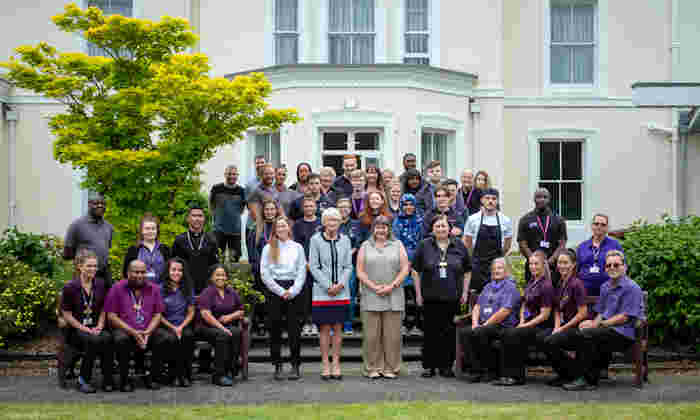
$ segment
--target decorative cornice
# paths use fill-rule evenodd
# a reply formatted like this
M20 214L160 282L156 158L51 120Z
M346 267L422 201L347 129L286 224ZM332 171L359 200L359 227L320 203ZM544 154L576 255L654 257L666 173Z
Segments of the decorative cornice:
M504 98L504 107L507 108L635 108L631 98L617 97L568 96L550 96L528 97L518 97L508 96Z
M505 90L501 87L497 87L495 88L475 88L473 92L473 97L477 99L482 98L487 98L502 99L505 95Z

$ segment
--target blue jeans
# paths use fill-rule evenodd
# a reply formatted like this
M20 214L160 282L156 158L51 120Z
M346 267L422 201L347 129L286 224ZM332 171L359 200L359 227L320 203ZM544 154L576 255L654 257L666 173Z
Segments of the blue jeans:
M356 303L357 291L358 291L357 282L356 271L354 267L349 281L350 295L350 303L348 307L349 314L348 319L344 324L343 328L345 331L352 330L352 321L354 317Z

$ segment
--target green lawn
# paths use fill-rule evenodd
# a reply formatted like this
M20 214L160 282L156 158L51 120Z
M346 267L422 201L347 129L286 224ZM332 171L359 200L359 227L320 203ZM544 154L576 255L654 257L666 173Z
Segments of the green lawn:
M369 404L327 404L236 406L156 406L77 404L0 404L0 412L4 420L29 419L68 419L72 420L89 419L150 419L165 418L169 420L186 419L297 419L360 419L364 420L383 419L505 419L509 420L526 419L613 419L617 420L630 419L638 420L651 419L700 419L700 404L606 404L593 402L572 404L486 404L446 402L371 403Z

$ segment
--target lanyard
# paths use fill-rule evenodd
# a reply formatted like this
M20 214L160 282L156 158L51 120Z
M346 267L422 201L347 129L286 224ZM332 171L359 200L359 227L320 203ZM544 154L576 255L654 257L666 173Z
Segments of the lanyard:
M547 241L547 234L550 224L550 216L546 216L546 224L543 226L542 222L539 216L537 216L537 222L539 227L543 234L543 240Z
M263 227L263 237L266 245L269 241L271 236L271 227L268 231L267 227L267 223L265 223Z
M139 300L137 300L135 296L131 290L129 290L129 293L133 303L133 308L136 312L136 321L140 323L144 321L143 308L143 299L144 301L143 290Z
M201 251L202 248L205 242L205 235L203 232L200 240L199 245L196 251ZM188 241L190 248L194 251L195 251L195 247L194 246L191 237L190 232L188 229L187 234Z
M598 261L601 249L601 246L597 247L595 247L592 245L591 244L594 263L593 265L598 265Z
M471 198L473 194L475 187L472 187L468 195L465 203L466 207L469 207L469 203L471 202Z
M95 283L93 279L91 287L90 292L91 293L87 296L81 284L81 301L85 307L84 308L84 314L89 315L92 311L92 307L94 299L94 295Z
M359 210L358 207L356 204L356 199L354 198L352 198L352 204L355 215L359 215L359 213L363 210L364 206L364 199L360 198L360 201Z

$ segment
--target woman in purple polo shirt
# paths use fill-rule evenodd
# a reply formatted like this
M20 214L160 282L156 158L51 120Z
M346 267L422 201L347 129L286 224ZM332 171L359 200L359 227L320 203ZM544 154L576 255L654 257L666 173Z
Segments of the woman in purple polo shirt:
M160 277L164 271L165 263L170 258L171 252L169 247L159 242L160 227L158 218L147 212L141 219L139 225L139 231L137 244L128 248L127 252L124 259L123 272L123 278L127 278L127 272L129 264L134 260L139 260L145 262L147 271L146 275L147 279L160 285L164 282Z
M211 381L216 385L223 386L233 386L233 378L237 373L237 366L240 349L241 335L240 321L244 316L243 306L240 297L233 288L227 286L228 274L222 264L217 264L211 267L209 274L210 284L198 298L198 308L201 315L197 335L210 343L215 349L215 371Z
M501 362L501 378L494 382L493 385L509 386L525 384L525 362L528 355L528 347L543 340L537 336L547 336L551 333L553 324L551 314L555 293L552 285L545 254L538 250L529 257L528 267L532 275L532 280L525 289L525 299L520 311L520 321L515 327L504 330L502 339Z
M566 249L560 253L557 259L557 268L561 277L560 287L556 291L556 304L554 310L554 329L551 335L543 339L543 346L557 375L554 379L547 382L549 386L560 386L573 380L580 375L576 368L576 364L563 352L567 350L574 350L573 345L580 335L578 327L580 323L587 318L588 314L586 302L586 291L582 281L576 276L576 252L571 249Z
M100 355L103 378L102 389L106 392L111 392L113 388L112 368L113 364L112 336L108 331L104 330L106 317L103 308L106 292L104 279L96 277L98 260L94 251L81 248L75 258L75 270L78 276L64 286L62 294L62 303L61 308L63 316L69 326L66 332L66 342L84 350L85 354L81 363L80 375L78 379L78 389L84 393L95 393L95 389L91 384L91 378L94 362L98 354Z

